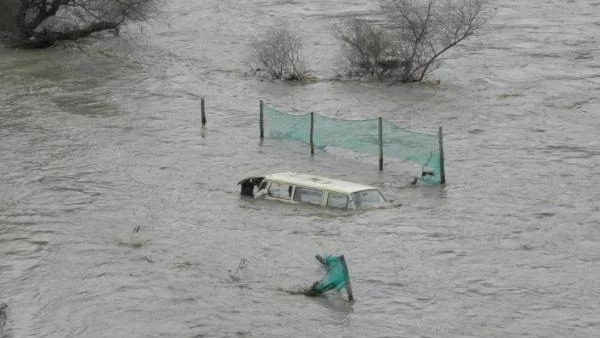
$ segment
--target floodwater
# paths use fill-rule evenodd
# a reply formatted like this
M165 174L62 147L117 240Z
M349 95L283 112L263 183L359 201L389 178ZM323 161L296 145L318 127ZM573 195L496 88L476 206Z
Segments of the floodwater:
M600 5L597 1L495 1L496 10L486 29L452 51L443 65L429 79L440 86L425 83L406 85L328 81L339 73L339 49L330 29L340 18L369 13L377 4L371 1L259 1L174 1L166 4L148 24L128 27L119 37L107 36L40 51L0 50L0 301L8 304L5 337L595 337L600 336ZM376 158L333 149L310 156L306 145L269 139L259 142L258 109L260 99L284 111L313 112L343 118L383 117L411 129L432 132L444 126L447 182L445 187L407 186L419 169L406 163L386 158L384 172L378 171ZM248 175L290 170L323 174L377 185L390 197L403 203L402 207L352 213L342 213L239 198L237 181ZM251 38L284 17L298 26L313 73L323 80L304 85L281 84L246 75ZM324 275L313 255L327 253L346 255L356 303L349 305L341 293L314 299L285 292L309 285ZM207 126L200 124L200 97L206 98Z

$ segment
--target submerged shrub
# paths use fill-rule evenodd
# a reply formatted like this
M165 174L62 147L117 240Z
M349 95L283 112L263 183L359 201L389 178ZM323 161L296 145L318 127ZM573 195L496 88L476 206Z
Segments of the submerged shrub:
M252 62L255 66L255 70L265 72L271 79L279 79L291 81L300 81L304 79L308 73L305 59L301 56L302 40L296 32L292 30L286 22L276 27L270 29L261 36L257 38L253 45Z

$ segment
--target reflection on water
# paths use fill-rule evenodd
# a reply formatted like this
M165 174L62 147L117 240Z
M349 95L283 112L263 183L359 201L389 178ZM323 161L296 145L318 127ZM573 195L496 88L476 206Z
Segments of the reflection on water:
M284 16L299 23L313 70L322 78L338 73L337 48L329 29L338 18L370 12L372 5L338 0L333 4L318 2L211 2L166 4L158 18L142 28L132 27L120 37L96 38L47 50L0 50L0 301L9 304L4 332L7 337L201 336L296 337L328 336L487 337L528 336L559 337L594 337L600 332L598 297L600 210L597 205L600 170L598 75L597 38L600 32L595 4L579 2L528 3L502 0L487 30L456 49L433 76L440 86L367 84L322 81L304 86L289 86L244 76L248 44L256 33ZM420 167L386 158L384 172L378 172L376 159L333 148L311 157L306 145L258 138L258 99L287 111L310 111L334 117L381 117L416 130L434 132L444 126L447 187L409 186ZM350 213L241 198L236 183L245 176L284 171L307 172L375 185L402 207ZM323 276L313 255L327 253L346 255L357 302L350 306L338 293L317 299L280 292L311 283ZM208 125L201 127L200 97L206 98Z

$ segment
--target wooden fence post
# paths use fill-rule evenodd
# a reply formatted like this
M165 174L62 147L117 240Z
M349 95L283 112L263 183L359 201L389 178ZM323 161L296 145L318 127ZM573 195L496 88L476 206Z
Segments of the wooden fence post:
M263 100L260 100L260 119L259 117L260 123L260 139L262 139L264 138L264 134L263 113Z
M383 134L382 125L383 125L381 116L378 118L379 136L379 170L382 171L383 171Z
M205 105L205 99L203 98L201 98L201 122L203 126L205 125L207 121L206 122Z
M440 125L438 134L439 140L440 166L441 184L445 184L446 183L445 174L444 160L443 139L443 129Z
M314 112L311 112L310 115L310 146L311 156L314 155L314 116Z
M348 280L346 282L346 289L348 296L350 302L354 302L354 299L352 290L351 285L349 272L345 259L344 255L342 255L341 254L340 259L345 269L348 276Z

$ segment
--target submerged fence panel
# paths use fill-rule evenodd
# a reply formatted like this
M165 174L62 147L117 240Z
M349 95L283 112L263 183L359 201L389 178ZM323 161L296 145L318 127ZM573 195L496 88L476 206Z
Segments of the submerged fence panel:
M422 166L422 173L419 182L438 184L446 182L443 176L443 163L440 152L441 148L441 136L411 131L383 119L381 125L383 153L387 156L417 163ZM331 145L377 156L381 156L379 127L380 123L379 118L360 120L343 120L314 114L313 137L313 143L316 148L322 150L327 146ZM300 115L281 112L267 105L262 105L265 117L264 127L267 132L268 137L296 140L311 144L311 114L304 114Z
M281 112L267 105L263 104L264 122L264 129L267 133L267 137L295 140L301 141L310 144L310 114L294 115Z

